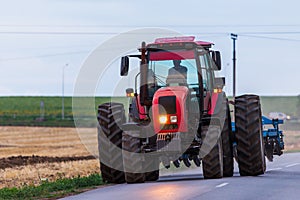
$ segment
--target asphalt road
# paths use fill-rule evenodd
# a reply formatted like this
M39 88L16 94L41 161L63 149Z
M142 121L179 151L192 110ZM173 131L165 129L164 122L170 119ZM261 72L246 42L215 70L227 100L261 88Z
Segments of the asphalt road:
M214 199L246 200L261 199L265 200L270 199L278 199L282 200L286 199L291 200L295 199L296 200L300 199L300 153L289 153L278 157L276 156L273 163L267 162L267 170L265 174L257 177L240 177L239 175L237 166L235 166L235 177L211 180L204 180L203 177L201 168L194 169L176 174L173 174L161 176L158 182L139 184L123 184L104 187L83 193L78 195L65 198L65 200L79 200L83 199L88 200L107 200L105 199L114 200L118 199L127 200L137 200L142 199L148 200L159 199L163 200L192 199Z

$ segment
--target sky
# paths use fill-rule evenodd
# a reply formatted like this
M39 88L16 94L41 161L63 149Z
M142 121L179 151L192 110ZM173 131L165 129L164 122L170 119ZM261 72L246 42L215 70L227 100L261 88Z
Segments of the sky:
M261 1L257 0L248 1L230 0L201 1L197 0L175 1L150 0L146 1L131 0L98 0L12 0L8 1L0 0L1 5L0 10L0 96L61 96L64 88L64 95L72 96L77 79L85 62L94 50L107 41L125 32L143 28L162 28L178 32L184 35L195 35L197 39L215 43L214 49L220 50L222 54L223 68L219 75L227 77L227 84L225 89L230 95L232 91L232 41L229 33L238 33L237 48L237 94L252 93L262 95L300 95L300 73L299 62L300 43L299 2L295 0L278 1L274 0ZM99 81L98 89L94 93L98 96L110 96L115 83L120 81L119 73L118 54L107 68L108 78ZM113 52L113 47L106 49ZM138 47L133 45L133 49ZM117 73L114 77L113 73Z

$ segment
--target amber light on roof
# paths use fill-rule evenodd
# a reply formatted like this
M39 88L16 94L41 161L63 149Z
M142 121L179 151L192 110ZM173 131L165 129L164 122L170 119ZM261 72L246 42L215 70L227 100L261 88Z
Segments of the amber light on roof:
M163 43L178 42L193 42L195 38L195 36L184 36L182 37L177 37L163 38L159 38L155 40L155 43Z

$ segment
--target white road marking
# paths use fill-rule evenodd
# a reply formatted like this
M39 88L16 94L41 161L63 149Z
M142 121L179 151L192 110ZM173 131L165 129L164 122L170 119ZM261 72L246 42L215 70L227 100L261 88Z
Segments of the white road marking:
M296 163L288 165L287 164L286 168L292 167L300 164L300 163Z
M282 170L282 168L275 168L271 169L268 169L267 172L269 171Z
M220 188L225 186L229 184L230 183L223 183L218 185L217 184L216 188Z

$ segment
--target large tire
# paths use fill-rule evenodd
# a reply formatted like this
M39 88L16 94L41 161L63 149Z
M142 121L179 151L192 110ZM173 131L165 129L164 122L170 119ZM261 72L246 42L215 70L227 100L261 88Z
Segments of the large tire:
M146 181L157 181L159 178L159 170L154 170L156 171L146 172L145 177L146 175L145 179L146 177Z
M145 175L146 181L157 181L159 178L159 165L160 163L158 154L155 154L155 152L149 152L153 154L152 156L147 156L147 152L145 155L145 158L144 167L146 171ZM157 134L155 134L155 135L149 138L149 142L151 146L156 146L157 138ZM154 131L152 128L151 131ZM153 170L154 169L156 170Z
M123 160L125 175L125 179L127 183L141 183L145 182L145 173L140 173L143 172L143 161L137 154L141 155L141 139L138 137L131 136L135 133L132 132L139 132L137 131L131 131L128 135L125 131L123 134L122 142L123 148ZM139 173L134 173L134 171L141 172ZM132 153L137 153L135 154Z
M210 126L208 130L204 130L207 129L203 127L202 135L203 139L202 149L203 150L199 151L205 154L202 160L203 174L205 179L209 179L222 178L223 176L223 155L222 142L222 138L220 137L220 133L221 131L219 126ZM209 150L208 154L205 149L209 149Z
M261 109L260 100L259 96L253 95L244 95L235 98L235 113L236 133L237 147L237 151L239 170L241 176L255 176L259 175L264 174L266 161L265 160L263 143Z
M124 106L119 103L115 103L110 102L98 106L98 121L99 123L97 127L98 129L98 145L100 165L100 169L102 176L103 181L110 183L125 183L125 176L123 171L122 144L122 131L119 126L121 124L125 122Z
M222 139L223 155L223 176L226 177L232 177L234 172L234 166L233 153L232 134L231 120L229 106L227 105L225 105L226 109L226 116L224 122L224 124L221 135L222 135Z
M146 172L145 173L145 180L148 181L157 181L159 178L159 161L158 156L155 155L151 156L147 156L147 154L145 154L145 160L143 164L144 168ZM154 169L156 170L153 170Z

